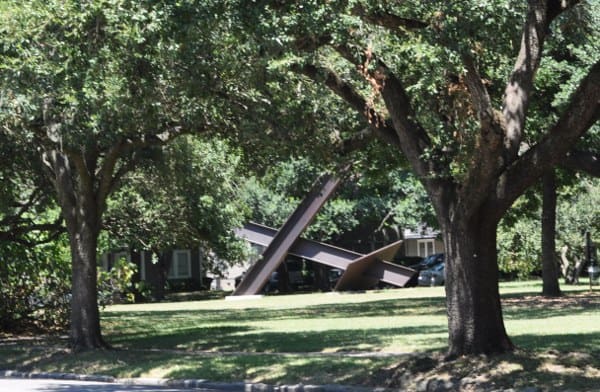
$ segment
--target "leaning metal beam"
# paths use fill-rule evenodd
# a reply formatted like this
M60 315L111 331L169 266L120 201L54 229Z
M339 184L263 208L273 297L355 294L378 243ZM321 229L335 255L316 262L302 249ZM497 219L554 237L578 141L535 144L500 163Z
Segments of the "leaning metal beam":
M354 260L362 256L362 254L323 243L302 238L299 238L289 250L289 254L340 269L345 269ZM267 247L275 236L278 230L265 226L251 222L246 224L243 228L237 230L235 234L251 243L262 246Z
M290 254L346 271L344 272L335 290L360 290L370 288L380 281L401 287L405 285L416 272L411 269L387 262L382 260L391 260L401 244L401 240L392 244L366 255L315 241L299 238L289 250ZM236 234L250 242L262 246L268 246L278 231L269 227L250 222L242 228L237 230Z
M277 233L261 257L248 271L232 295L251 295L258 294L271 275L277 268L305 228L310 224L319 210L323 205L331 196L340 182L339 178L328 174L320 178L316 181L308 195L304 199L288 219Z

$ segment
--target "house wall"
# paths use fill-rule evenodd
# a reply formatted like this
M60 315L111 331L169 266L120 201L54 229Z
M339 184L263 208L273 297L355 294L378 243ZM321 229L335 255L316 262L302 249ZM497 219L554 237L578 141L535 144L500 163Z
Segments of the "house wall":
M408 239L404 240L404 244L405 256L412 257L423 257L428 255L419 254L419 243L423 241L433 241L433 250L430 254L440 253L444 253L444 246L443 242L439 239L435 238L436 239Z
M173 264L174 260L173 257L176 251L189 254L190 266L190 272L189 276L172 278L167 276L168 283L175 289L189 289L193 290L205 288L204 273L202 265L203 257L200 247L193 249L180 249L165 251L157 263L152 263L152 256L151 252L143 251L143 269L140 265L139 271L140 279L154 286L162 284L163 279L161 275L165 273L164 270L169 270ZM144 273L142 277L142 270Z
M405 256L415 257L418 256L418 252L417 241L415 240L404 240L405 254Z

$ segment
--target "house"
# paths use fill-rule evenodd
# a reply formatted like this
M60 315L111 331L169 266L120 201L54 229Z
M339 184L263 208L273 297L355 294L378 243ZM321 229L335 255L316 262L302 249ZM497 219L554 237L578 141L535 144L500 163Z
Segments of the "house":
M174 249L162 252L158 256L148 251L134 251L124 248L102 254L98 263L105 270L110 271L118 259L124 258L137 266L138 272L133 278L134 282L145 281L149 286L162 290L166 284L171 290L179 291L186 290L196 290L208 288L209 283L206 278L206 274L204 265L205 253L201 247L190 249Z
M430 255L444 252L444 244L440 237L440 232L429 227L423 226L417 230L405 229L403 231L403 238L404 240L403 245L399 251L402 256L411 257L426 257Z

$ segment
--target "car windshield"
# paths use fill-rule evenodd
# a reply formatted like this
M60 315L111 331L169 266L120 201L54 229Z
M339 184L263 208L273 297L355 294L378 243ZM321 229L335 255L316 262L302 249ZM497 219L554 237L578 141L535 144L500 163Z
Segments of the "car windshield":
M430 266L436 263L438 259L439 255L435 254L437 255L431 255L425 258L422 263L423 265Z

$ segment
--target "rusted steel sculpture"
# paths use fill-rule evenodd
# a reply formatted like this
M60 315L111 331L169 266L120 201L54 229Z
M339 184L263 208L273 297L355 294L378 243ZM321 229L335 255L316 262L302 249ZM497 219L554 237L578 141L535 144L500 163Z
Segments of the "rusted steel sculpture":
M380 281L402 287L406 284L416 272L411 269L386 262L394 256L402 241L397 242L366 255L310 240L301 239L300 235L312 221L317 213L327 200L332 196L340 182L340 178L329 174L320 177L314 184L309 193L279 230L273 229L252 223L247 224L243 229L238 230L238 234L253 243L266 246L261 258L249 269L232 295L237 296L258 294L274 272L283 261L288 253L319 263L345 270L334 289L338 290L356 290L371 288ZM340 173L346 172L350 166L346 166Z
M347 290L361 290L373 287L380 281L400 287L404 286L416 272L414 270L385 261L391 260L403 241L398 241L366 255L338 247L315 241L299 238L289 249L289 254L332 267L340 269L344 271L334 290L342 291ZM237 235L251 243L266 247L270 244L277 233L276 229L254 223L249 223L237 231ZM257 291L250 294L257 294L262 287ZM234 295L243 295L237 293L237 289Z
M292 246L296 241L305 229L312 221L319 210L330 197L340 183L340 178L328 174L321 177L316 181L308 194L276 234L259 260L249 269L240 283L232 295L253 295L259 293L272 274L282 262Z

